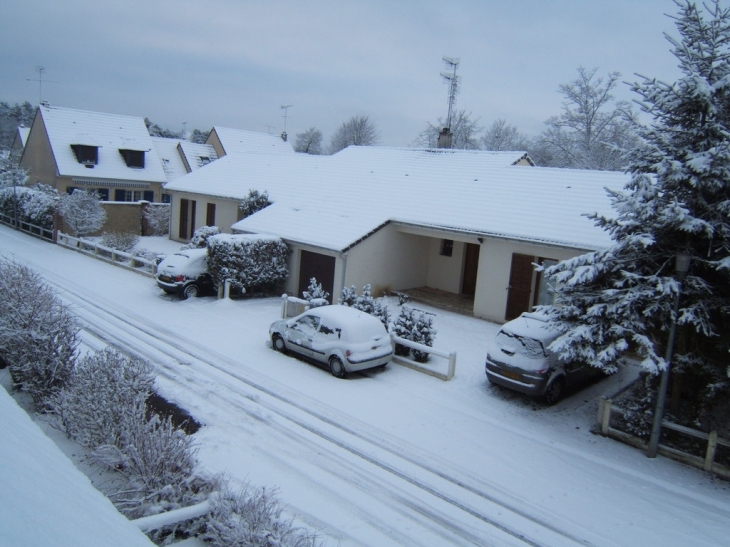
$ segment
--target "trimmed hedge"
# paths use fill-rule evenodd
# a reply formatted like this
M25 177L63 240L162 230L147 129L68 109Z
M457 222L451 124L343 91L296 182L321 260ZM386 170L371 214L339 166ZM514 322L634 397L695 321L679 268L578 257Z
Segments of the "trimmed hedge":
M289 249L279 238L257 235L240 235L220 234L208 238L208 269L217 285L222 285L228 279L234 288L248 292L271 292L279 287L286 279L289 273L287 264Z

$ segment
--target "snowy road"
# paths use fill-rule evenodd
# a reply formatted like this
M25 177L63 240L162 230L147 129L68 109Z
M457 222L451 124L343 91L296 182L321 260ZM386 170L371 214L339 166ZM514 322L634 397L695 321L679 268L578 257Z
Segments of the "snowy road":
M719 545L726 541L730 518L727 483L715 483L702 474L666 460L648 460L632 449L588 433L595 411L592 395L612 387L602 382L550 409L487 386L482 367L484 341L497 327L481 321L447 314L437 320L437 345L459 350L456 379L448 384L393 365L385 371L338 380L317 368L271 351L266 340L267 326L278 315L278 300L220 301L208 298L182 302L163 295L149 279L0 227L0 253L31 264L53 285L85 324L87 346L111 344L144 357L157 366L159 392L189 410L205 426L197 435L203 467L257 485L278 486L291 512L341 546L388 545Z

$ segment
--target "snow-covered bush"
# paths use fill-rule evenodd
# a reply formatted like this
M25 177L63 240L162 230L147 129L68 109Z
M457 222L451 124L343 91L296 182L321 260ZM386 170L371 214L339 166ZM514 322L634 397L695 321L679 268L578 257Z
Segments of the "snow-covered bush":
M249 190L248 194L241 202L238 209L240 210L242 219L252 215L257 212L267 207L271 204L267 191L260 193L256 190Z
M212 497L212 510L207 518L206 531L202 537L203 541L210 542L211 547L314 547L321 545L316 536L306 529L293 526L292 520L282 518L282 509L276 495L276 490L263 488L253 489L247 485L237 493L228 488L223 489L218 495Z
M106 212L101 205L99 197L92 191L81 189L75 189L72 194L67 194L61 197L59 206L59 210L64 222L69 228L74 236L84 236L99 230L103 226L106 219Z
M411 334L414 330L415 322L414 315L414 311L410 306L403 305L399 314L392 327L392 331L397 337L409 340L411 339ZM401 356L408 356L410 353L410 347L396 343L395 348L395 354Z
M182 246L181 249L187 249L204 248L208 246L208 239L213 236L220 234L221 230L216 226L205 226L195 230L189 243Z
M206 499L211 490L211 483L195 472L197 460L192 438L181 429L174 426L170 418L161 419L154 415L147 421L144 411L137 410L124 429L124 436L118 443L102 445L93 450L90 457L95 462L120 474L125 480L118 483L107 494L119 511L131 519L147 516L199 503Z
M429 314L425 312L421 312L415 315L415 322L411 336L412 341L428 346L432 346L437 331L433 327L433 317ZM413 354L414 360L418 362L425 362L429 359L429 354L421 350L414 349Z
M153 367L146 361L108 348L103 350L85 355L77 363L65 386L54 399L53 409L58 416L67 435L83 446L92 449L105 444L119 444L121 440L130 436L124 430L130 426L129 421L139 419L140 414L144 417L145 403L152 391L154 382Z
M169 230L171 211L171 207L169 203L148 203L143 210L143 217L152 233L153 236L160 236L168 234Z
M355 308L370 314L380 319L387 329L389 325L390 315L387 305L383 304L379 299L375 299L371 293L371 284L366 284L363 288L361 295L358 295L354 286L347 288L343 288L339 300L339 304Z
M0 188L0 213L14 219L16 204L18 220L22 222L27 222L49 230L53 228L55 213L60 199L56 190L50 186L39 183L31 187L8 187Z
M433 317L427 313L404 305L392 328L392 332L398 337L425 345L432 346L437 331L433 327ZM420 350L413 349L413 359L419 362L427 362L429 353ZM401 344L396 344L395 353L398 355L407 356L411 350L408 347Z
M289 251L288 247L278 238L253 235L239 235L219 234L208 239L208 269L217 285L223 284L226 280L230 280L233 287L250 292L269 292L278 287L288 277L288 269L287 262Z
M134 233L124 232L104 232L101 237L100 244L106 247L125 252L129 252L139 241L140 237Z
M73 368L77 353L79 326L75 317L36 272L24 265L5 259L0 259L0 353L8 365L14 383L17 388L30 394L37 409L46 411L50 399L65 383Z
M303 292L303 298L309 302L311 308L317 307L330 304L329 303L328 299L331 294L323 289L321 283L317 283L316 278L312 277L307 290Z

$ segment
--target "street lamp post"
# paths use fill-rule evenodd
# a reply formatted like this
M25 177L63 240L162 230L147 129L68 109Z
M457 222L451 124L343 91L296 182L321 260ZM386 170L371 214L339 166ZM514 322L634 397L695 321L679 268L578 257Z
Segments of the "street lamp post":
M647 450L647 457L654 458L657 454L665 403L676 332L676 324L679 307L679 302L682 289L682 283L688 271L691 259L691 254L684 252L676 254L675 261L675 274L678 281L678 287L674 299L670 328L665 357L665 367L662 372L650 438Z

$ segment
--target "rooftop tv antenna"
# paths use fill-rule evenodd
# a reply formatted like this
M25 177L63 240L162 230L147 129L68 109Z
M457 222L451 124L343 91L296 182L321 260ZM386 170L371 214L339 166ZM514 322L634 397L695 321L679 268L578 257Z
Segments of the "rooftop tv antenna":
M445 128L451 130L453 111L456 99L456 95L458 91L458 86L460 78L456 75L457 68L460 62L460 58L452 58L444 56L442 59L446 65L447 71L441 72L441 75L448 84L449 85L448 114Z
M280 108L285 111L282 117L284 118L284 133L286 133L286 125L288 113L288 109L294 106L292 105L282 105Z
M45 71L45 67L41 66L37 66L36 69L39 75L37 79L33 79L29 78L25 79L28 81L35 81L39 83L39 105L42 104L42 85L44 81L43 76L43 72ZM51 82L58 83L51 80L44 80L47 82Z

